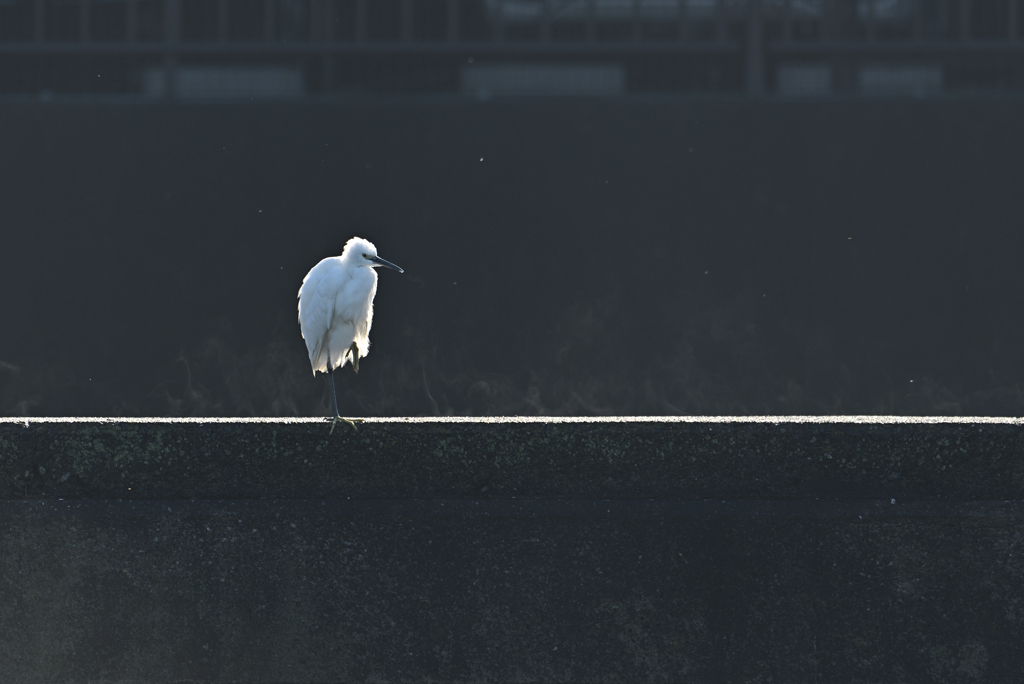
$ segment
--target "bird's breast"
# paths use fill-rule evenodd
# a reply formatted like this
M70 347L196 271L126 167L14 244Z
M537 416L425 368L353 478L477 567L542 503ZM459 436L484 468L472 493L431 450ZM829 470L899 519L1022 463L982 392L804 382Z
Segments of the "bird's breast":
M336 315L339 315L348 320L357 321L365 319L372 304L376 289L376 274L370 269L360 268L338 293L335 304Z

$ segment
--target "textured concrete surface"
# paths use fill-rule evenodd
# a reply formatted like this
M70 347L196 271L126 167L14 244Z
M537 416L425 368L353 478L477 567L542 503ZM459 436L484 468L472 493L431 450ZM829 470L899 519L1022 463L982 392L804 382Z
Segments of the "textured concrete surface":
M0 530L0 680L5 682L656 681L972 682L1024 678L1024 548L1020 528L1020 424L1012 420L639 420L624 421L372 421L328 439L319 421L6 421L0 423L0 462L7 489Z
M1017 419L776 418L770 419L633 418L629 419L500 419L372 419L353 430L342 426L331 437L322 420L98 419L0 419L0 462L10 495L117 498L312 498L350 496L362 498L516 496L611 498L776 498L837 493L860 496L965 497L987 499L1024 498L1024 433Z

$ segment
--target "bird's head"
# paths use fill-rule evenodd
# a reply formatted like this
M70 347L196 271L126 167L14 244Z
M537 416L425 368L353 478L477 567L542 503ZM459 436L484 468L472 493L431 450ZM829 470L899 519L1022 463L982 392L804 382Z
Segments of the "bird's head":
M342 254L342 259L353 263L357 266L363 266L372 268L383 266L397 271L403 274L403 269L392 263L379 257L375 246L369 241L358 237L354 237L347 242Z

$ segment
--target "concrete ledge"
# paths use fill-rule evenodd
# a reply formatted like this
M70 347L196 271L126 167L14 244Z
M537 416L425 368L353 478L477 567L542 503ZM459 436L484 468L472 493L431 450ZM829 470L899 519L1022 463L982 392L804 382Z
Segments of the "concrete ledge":
M887 417L773 418L453 419L368 419L355 431L342 424L331 437L322 420L58 419L0 419L0 468L9 496L158 499L223 498L474 498L485 496L616 498L785 498L840 494L861 497L952 497L982 499L1024 498L1024 433L1019 419L906 419Z
M603 420L373 420L329 438L322 420L5 420L0 423L0 468L8 490L0 512L0 682L725 681L1015 681L1024 667L1024 552L1019 420L854 418L640 419Z

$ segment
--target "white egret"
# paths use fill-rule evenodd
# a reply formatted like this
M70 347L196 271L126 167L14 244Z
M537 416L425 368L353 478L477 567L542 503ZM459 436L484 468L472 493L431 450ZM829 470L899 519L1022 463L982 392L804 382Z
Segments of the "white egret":
M339 416L333 373L350 361L354 371L358 373L360 359L367 356L377 282L376 266L384 266L403 273L403 269L379 257L375 246L365 239L354 237L347 242L341 256L325 258L313 267L305 277L298 293L298 319L302 336L306 344L313 373L322 372L327 374L331 394L333 413L331 433L338 422L343 420L354 426L352 421Z

